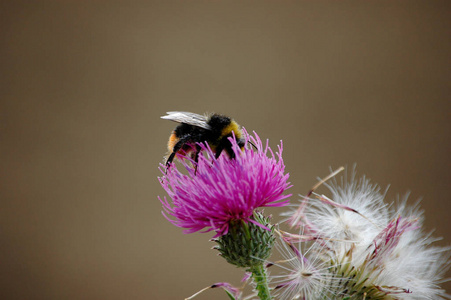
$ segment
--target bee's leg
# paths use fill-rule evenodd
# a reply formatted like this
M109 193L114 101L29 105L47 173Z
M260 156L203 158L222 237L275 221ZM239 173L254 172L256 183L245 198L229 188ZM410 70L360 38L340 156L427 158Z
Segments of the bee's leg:
M218 159L225 147L224 146L221 142L216 148L215 157L215 159Z
M196 144L196 148L195 152L194 163L195 161L194 168L195 168L194 175L196 175L197 171L198 164L199 154L201 150L201 146L198 144Z
M172 162L174 158L177 151L173 150L173 151L168 158L165 165L166 165L166 170Z
M179 139L179 140L174 146L171 153L166 162L166 174L170 165L175 157L176 153L189 141L190 137L191 136L185 136Z
M222 151L225 150L227 153L230 159L234 159L235 158L235 154L232 148L232 144L228 138L226 137L222 139L218 147L217 148L216 157L218 158Z
M235 158L235 154L232 148L232 146L229 142L230 146L229 144L226 148L225 146L225 149L230 158L233 159Z

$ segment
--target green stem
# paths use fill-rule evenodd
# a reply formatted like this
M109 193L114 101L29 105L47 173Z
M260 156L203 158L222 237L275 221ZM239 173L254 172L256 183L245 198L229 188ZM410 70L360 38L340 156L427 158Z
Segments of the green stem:
M252 273L252 277L256 285L256 289L258 293L259 298L262 300L268 300L272 299L269 288L267 279L266 270L263 264L259 264L251 267L250 270Z

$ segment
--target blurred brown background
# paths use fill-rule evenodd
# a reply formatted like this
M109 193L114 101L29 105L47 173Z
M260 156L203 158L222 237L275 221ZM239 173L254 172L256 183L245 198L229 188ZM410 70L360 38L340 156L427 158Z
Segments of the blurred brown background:
M167 138L175 124L158 118L167 111L217 112L231 115L249 130L256 130L262 138L269 138L273 146L283 139L285 161L293 183L292 194L306 193L318 177L328 174L329 167L357 164L358 175L365 174L383 187L391 184L388 201L411 190L411 201L423 197L422 206L426 212L426 230L445 238L439 245L450 245L450 143L451 1L194 1L73 1L2 1L0 5L1 46L0 51L0 135L1 171L0 210L0 299L181 299L214 282L229 281L238 285L242 272L222 260L211 248L210 234L185 235L163 218L157 195L165 195L157 180L159 163L166 151ZM197 299L226 299L221 291L208 291Z

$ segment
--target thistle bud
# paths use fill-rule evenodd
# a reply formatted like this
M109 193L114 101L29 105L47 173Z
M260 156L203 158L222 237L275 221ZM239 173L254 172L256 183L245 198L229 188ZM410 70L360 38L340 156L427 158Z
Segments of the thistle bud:
M271 254L275 239L274 234L274 225L269 224L269 217L264 217L260 212L256 212L253 217L252 222L245 222L242 220L237 220L236 222L232 222L228 233L213 240L219 245L213 247L218 250L221 256L225 258L230 263L238 267L249 268L257 265L261 265Z

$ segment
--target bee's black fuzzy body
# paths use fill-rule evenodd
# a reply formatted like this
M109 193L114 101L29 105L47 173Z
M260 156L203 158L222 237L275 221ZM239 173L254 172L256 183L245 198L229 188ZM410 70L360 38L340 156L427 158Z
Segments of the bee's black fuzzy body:
M166 162L168 168L178 152L182 152L187 153L194 150L194 160L197 164L199 153L201 149L199 144L203 143L207 143L215 154L217 159L224 150L232 160L235 156L229 138L234 136L240 148L244 148L245 142L240 125L230 117L218 114L213 114L209 116L204 116L192 113L184 112L168 112L167 116L161 117L163 118L175 121L180 123L173 131L169 139L168 145L169 155Z

